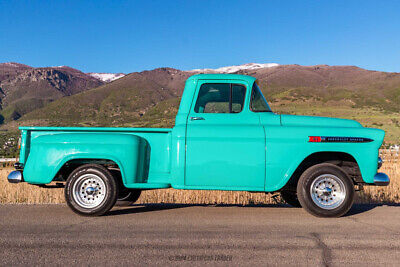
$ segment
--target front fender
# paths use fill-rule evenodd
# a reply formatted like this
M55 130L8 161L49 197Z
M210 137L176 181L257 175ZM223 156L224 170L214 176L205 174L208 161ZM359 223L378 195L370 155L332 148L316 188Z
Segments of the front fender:
M64 164L71 160L84 159L102 159L114 161L119 167L121 171L123 182L126 184L137 182L144 182L139 179L145 179L147 155L147 144L146 140L138 136L131 134L107 133L53 133L39 136L31 140L30 152L23 172L25 182L33 184L46 184L51 182Z
M360 169L363 181L366 183L373 183L374 176L377 171L377 164L379 149L383 141L384 133L382 130L365 128L329 128L321 127L317 128L307 127L273 127L269 126L266 130L266 148L267 152L266 169L266 182L265 191L276 191L282 188L289 180L299 165L310 155L319 152L339 152L351 155L356 161ZM374 141L367 143L316 143L308 142L310 136L340 136L363 137L371 138Z

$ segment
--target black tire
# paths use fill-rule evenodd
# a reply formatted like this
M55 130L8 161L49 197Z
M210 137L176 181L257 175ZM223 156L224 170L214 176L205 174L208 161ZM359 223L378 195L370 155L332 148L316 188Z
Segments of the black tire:
M141 190L139 189L130 189L123 187L124 188L120 188L119 193L116 204L114 205L119 206L129 206L136 202L139 198L141 194Z
M300 177L297 187L297 196L302 207L311 214L318 217L340 217L347 213L353 205L355 192L353 182L341 168L335 165L327 163L322 163L308 168ZM311 186L316 191L311 192Z
M118 194L118 186L112 174L103 166L95 164L86 164L75 169L68 177L65 188L65 198L68 205L76 214L87 216L99 216L104 214L110 210L115 205ZM93 203L87 203L93 199Z
M302 206L301 205L298 199L297 194L295 191L289 191L285 190L280 192L281 198L288 204L293 207L294 207L298 208Z

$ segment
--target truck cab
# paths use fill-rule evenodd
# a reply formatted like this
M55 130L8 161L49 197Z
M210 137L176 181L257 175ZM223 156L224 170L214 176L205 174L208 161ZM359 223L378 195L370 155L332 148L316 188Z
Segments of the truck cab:
M66 189L66 201L73 211L85 215L100 215L106 213L119 198L134 202L142 190L164 188L211 190L229 190L259 192L280 192L283 199L292 206L301 206L315 216L336 217L345 214L352 205L356 188L366 185L389 185L388 175L376 172L382 163L377 155L385 134L379 129L364 128L357 121L330 118L276 114L272 112L254 77L232 74L199 74L191 77L187 80L173 129L140 128L104 128L48 127L22 127L22 146L17 170L9 175L9 182L26 182L43 186L57 180Z

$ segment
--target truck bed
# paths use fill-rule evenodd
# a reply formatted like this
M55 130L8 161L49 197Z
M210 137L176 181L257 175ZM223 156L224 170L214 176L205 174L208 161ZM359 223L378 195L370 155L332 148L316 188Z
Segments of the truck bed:
M84 150L79 152L84 156L92 151L103 152L101 147L104 147L104 155L115 149L114 153L117 157L121 156L125 161L119 165L123 166L124 170L121 170L124 180L125 186L129 188L165 188L170 187L171 157L171 128L116 128L94 127L20 127L22 134L22 145L20 158L20 162L30 167L24 170L24 175L29 183L43 184L48 183L54 179L55 173L50 171L50 168L58 168L55 163L50 160L51 155L47 155L48 160L39 159L45 155L40 155L40 151L48 151L53 144L53 149L58 149L58 146L68 146L74 149L75 145L77 150ZM140 143L145 143L144 149L140 148L140 156L129 158L134 154L122 156L120 155L128 151L130 145L129 140L140 138ZM40 150L40 146L45 146L47 149ZM40 161L47 166L39 166ZM61 162L57 164L65 164L65 162ZM120 148L119 152L116 151Z

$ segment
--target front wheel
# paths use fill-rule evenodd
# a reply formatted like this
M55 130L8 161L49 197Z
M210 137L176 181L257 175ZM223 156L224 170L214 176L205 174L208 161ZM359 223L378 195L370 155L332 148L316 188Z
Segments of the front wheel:
M297 195L301 206L314 216L321 217L339 217L347 213L353 204L355 191L353 182L342 169L335 165L327 163L323 163L308 168L300 177L297 187Z
M67 204L75 213L86 216L97 216L102 215L109 211L114 205L117 199L118 191L117 183L112 175L107 169L100 165L94 164L88 164L77 168L68 177L65 188L65 196Z

